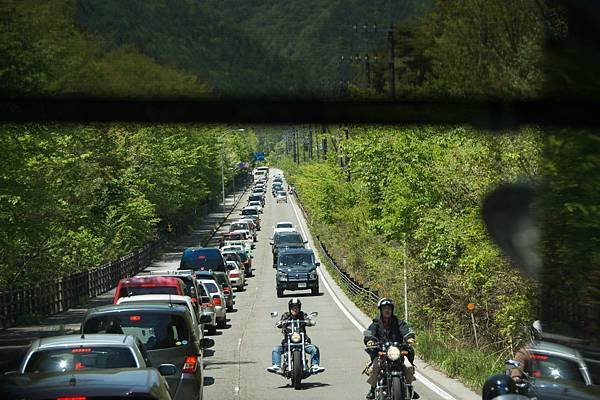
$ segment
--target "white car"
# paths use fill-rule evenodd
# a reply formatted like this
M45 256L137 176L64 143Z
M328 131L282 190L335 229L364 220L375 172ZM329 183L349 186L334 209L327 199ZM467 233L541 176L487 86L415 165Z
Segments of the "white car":
M240 229L229 233L238 233L243 235L243 236L250 246L251 249L253 249L257 246L254 243L253 237L249 230L245 229Z
M258 241L258 237L255 225L252 219L240 219L240 220L233 222L230 226L230 232L232 232L238 230L247 230L249 231L254 242Z
M177 304L186 305L192 317L194 333L196 334L199 339L203 338L203 330L198 326L201 324L198 320L196 312L191 299L189 296L162 294L148 294L146 295L139 295L119 298L116 304L131 303L158 303Z
M251 201L248 203L248 207L254 207L261 213L263 212L263 208L261 202L259 201Z
M287 192L283 191L278 191L276 197L276 202L278 203L283 202L287 203L288 201L288 199Z
M239 268L238 264L234 261L226 261L227 273L232 286L236 287L238 291L243 291L245 284L245 275L244 271Z
M251 247L247 241L242 241L236 240L238 241L225 241L224 246L221 250L223 252L225 248L232 246L242 246L248 257L252 257L252 251Z

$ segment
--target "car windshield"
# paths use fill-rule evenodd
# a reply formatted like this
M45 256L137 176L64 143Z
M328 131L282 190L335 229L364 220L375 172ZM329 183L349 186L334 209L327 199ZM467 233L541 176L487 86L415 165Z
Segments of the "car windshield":
M312 254L285 254L279 256L279 265L283 267L296 266L309 266L314 265L314 258Z
M554 380L564 380L585 383L585 381L579 369L579 365L573 361L560 357L550 355L532 354L530 362L530 372L533 377Z
M293 228L293 224L291 223L278 223L276 226L276 228Z
M122 287L119 293L119 297L125 297L138 295L153 294L171 294L175 295L179 294L177 288L172 286L135 286L131 287Z
M246 209L242 210L242 214L245 215L258 215L258 211L256 209L252 208L253 209Z
M127 368L136 368L137 364L131 350L125 347L95 346L86 346L84 345L76 347L70 347L37 351L33 353L25 368L25 372L37 373L52 372L61 372L86 369Z
M85 321L83 328L83 333L116 333L134 336L138 339L145 345L147 350L154 350L175 347L179 347L187 344L190 339L190 335L189 328L184 317L180 315L160 312L144 311L140 310L105 314L94 316Z
M276 235L275 242L277 245L296 244L303 244L303 240L301 236L296 234L297 235L291 235L287 234L289 235Z

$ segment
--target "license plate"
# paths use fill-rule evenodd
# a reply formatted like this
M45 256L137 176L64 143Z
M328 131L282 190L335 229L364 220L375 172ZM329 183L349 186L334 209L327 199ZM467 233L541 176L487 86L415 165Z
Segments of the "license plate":
M298 288L306 288L307 286L307 284L305 283L298 283Z

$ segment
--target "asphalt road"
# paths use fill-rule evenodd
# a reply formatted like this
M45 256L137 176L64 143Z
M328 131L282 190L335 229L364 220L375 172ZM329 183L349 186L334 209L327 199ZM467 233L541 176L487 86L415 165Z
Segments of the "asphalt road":
M299 218L303 218L299 209L290 202L277 204L269 192L261 219L262 229L259 233L259 239L255 250L253 264L256 276L247 280L248 284L245 291L237 294L235 312L228 314L230 321L227 329L222 330L214 337L216 345L206 358L206 374L205 399L364 399L368 386L361 372L368 357L363 349L362 335L357 325L349 320L321 281L319 296L311 296L309 291L285 292L285 298L276 298L275 278L269 241L274 224L279 221L292 221L301 232ZM273 326L276 321L269 316L271 311L283 312L287 310L287 303L290 297L300 297L306 312L319 311L317 326L308 329L308 334L321 351L321 365L327 369L324 373L310 377L303 382L303 389L297 391L288 385L289 381L280 376L266 372L266 368L271 365L271 348L281 341L281 332ZM415 386L422 399L444 399L420 382L415 382ZM306 222L302 221L304 232L308 235ZM231 219L236 219L240 213L233 212ZM239 209L247 202L242 199Z

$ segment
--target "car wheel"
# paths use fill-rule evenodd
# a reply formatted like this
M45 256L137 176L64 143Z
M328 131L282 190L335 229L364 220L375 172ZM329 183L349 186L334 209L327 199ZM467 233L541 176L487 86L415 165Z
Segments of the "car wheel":
M312 288L311 291L311 295L315 296L318 295L319 295L319 289L318 287L316 288Z
M217 327L222 329L226 327L226 317L218 319L217 320Z
M282 289L277 289L277 297L279 298L283 297L284 290Z
M217 327L214 325L208 325L207 331L209 335L213 335L216 334L217 330Z
M238 292L242 292L246 290L245 289L244 285L242 285L238 287Z
M233 305L229 306L227 306L227 311L229 312L233 312L233 308L234 309Z

